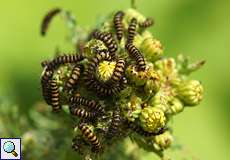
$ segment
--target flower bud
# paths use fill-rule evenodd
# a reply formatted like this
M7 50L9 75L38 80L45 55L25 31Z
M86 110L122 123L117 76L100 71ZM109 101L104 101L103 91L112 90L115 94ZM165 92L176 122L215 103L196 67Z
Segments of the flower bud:
M173 142L173 136L169 133L171 132L166 131L168 132L165 132L162 134L155 136L155 143L154 145L157 150L163 150L169 148L170 146Z
M144 85L148 79L147 72L146 70L142 71L137 71L137 67L135 65L132 65L128 66L128 67L126 71L128 77L131 81L135 83L135 85L140 86Z
M140 49L144 55L146 59L153 62L157 60L162 57L163 53L163 48L160 42L160 41L157 40L153 38L147 38L145 39L144 39L140 47Z
M129 23L134 16L136 18L138 22L142 22L145 21L146 18L140 13L136 10L134 9L130 9L132 8L128 9L125 11L125 17L124 17L126 21L126 23Z
M201 101L203 98L203 94L204 90L203 87L199 81L195 80L189 80L182 82L178 87L177 89L178 93L178 97L183 101L185 105L192 106L198 105Z
M171 114L174 115L179 113L183 111L184 107L182 102L178 99L177 98L173 98L173 99L169 101L169 106L168 107L167 114Z
M152 94L150 93L156 92L160 89L161 85L161 81L160 76L151 66L148 71L148 79L144 87L144 89L147 94Z
M143 31L141 35L143 39L145 39L152 38L153 40L153 36L151 32L147 30Z
M126 102L124 109L123 107L124 113L124 114L130 122L131 121L135 121L135 119L139 117L140 114L142 109L141 105L142 101L141 98L140 98L136 96L132 96L130 101L127 104Z
M164 127L166 122L166 118L163 111L159 109L153 107L147 106L149 107L144 108L141 113L140 118L141 124L144 130L147 131L151 132L155 132L160 131L158 130Z
M174 93L171 87L167 87L163 86L149 101L149 103L152 107L157 108L161 110L165 113L169 110L169 104L170 100L174 97Z

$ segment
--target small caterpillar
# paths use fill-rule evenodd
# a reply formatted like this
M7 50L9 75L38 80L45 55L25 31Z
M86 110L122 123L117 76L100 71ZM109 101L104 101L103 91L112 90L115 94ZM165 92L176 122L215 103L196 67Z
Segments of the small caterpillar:
M113 113L112 121L108 130L106 137L109 139L110 139L115 136L118 135L119 131L119 128L122 122L121 123L122 119L122 118L119 110L115 110Z
M121 40L123 35L124 27L122 23L123 18L124 16L124 12L120 11L118 11L115 15L113 21L115 27L117 39L120 41Z
M46 35L49 25L52 19L61 12L61 9L57 8L53 8L55 9L50 10L45 16L43 19L41 27L41 35L44 36Z
M91 78L87 78L86 81L86 85L90 88L95 90L99 96L108 96L117 94L122 90L126 87L125 86L124 83L118 83L117 85L107 86L104 84L100 83L97 79Z
M55 80L51 80L50 83L50 90L51 104L53 111L56 112L60 110L61 108L60 99L60 95L57 83Z
M76 66L73 67L75 68L73 68L70 76L66 82L65 87L66 90L68 91L74 87L74 84L75 86L77 82L80 77L81 73L81 69L82 70L77 64Z
M121 58L119 58L116 63L116 65L113 73L111 77L111 81L114 82L119 82L121 79L123 75L125 68L125 60Z
M61 55L56 57L51 61L49 62L48 67L49 68L53 69L53 70L57 68L61 65L68 63L76 63L84 59L84 56L80 54L79 55L75 54L70 54L66 55Z
M83 105L89 107L89 108L94 110L101 114L102 113L104 113L105 112L103 107L97 102L93 100L89 100L83 97L78 96L74 96L70 98L70 100L71 104L76 105L76 104L79 105Z
M145 70L146 65L143 55L141 53L133 44L129 43L127 45L126 43L126 48L131 56L132 57L136 60L138 68L138 69L143 71L144 70Z
M78 127L81 131L84 136L92 145L93 146L92 149L93 152L99 152L102 148L101 144L100 144L99 140L96 135L95 135L91 129L89 129L89 127L84 123L80 123Z
M147 28L153 25L154 24L154 20L151 18L147 18L144 22L140 22L139 25L141 28Z
M41 65L43 68L49 65L50 61L49 60L45 60L41 62Z
M84 119L90 119L94 117L96 115L93 113L89 112L82 108L74 107L76 106L71 106L70 108L70 112L71 114Z
M133 43L134 38L136 34L137 20L136 18L132 18L130 24L129 22L128 30L128 34L127 43Z
M102 41L108 49L108 50L113 58L115 57L115 52L117 51L118 47L115 40L114 39L111 33L102 32L98 30L97 30L93 33L93 37L97 39Z
M159 135L165 132L165 130L166 129L162 128L157 132L148 132L142 129L143 128L133 123L129 122L128 123L128 128L129 128L137 133L146 137L154 136Z
M47 70L49 69L45 68L42 74L41 81L42 90L42 94L44 99L48 105L51 105L50 88L50 85L49 84L51 79L53 75L53 71L51 70Z
M88 66L88 72L86 73L91 73L95 71L95 68L100 64L98 63L104 60L111 60L112 58L109 53L109 52L102 50L100 50L99 53L97 53L95 57L91 59L91 60Z

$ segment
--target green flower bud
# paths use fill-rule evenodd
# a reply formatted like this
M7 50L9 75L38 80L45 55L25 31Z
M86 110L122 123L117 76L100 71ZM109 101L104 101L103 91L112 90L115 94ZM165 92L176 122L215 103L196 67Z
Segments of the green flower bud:
M144 130L147 131L152 132L156 132L160 129L165 126L166 120L166 118L163 111L157 108L152 107L148 106L149 107L144 108L141 113L140 118L141 124Z
M141 35L143 39L145 39L152 38L153 40L153 36L151 32L147 30L143 31Z
M98 74L97 75L100 80L104 82L110 79L114 71L116 64L116 62L102 61L104 62L99 63L99 65L97 71Z
M171 87L162 86L160 90L149 100L149 103L152 107L157 108L161 110L166 114L169 109L169 103L174 96L175 94Z
M167 112L167 114L171 114L174 115L179 113L183 111L184 107L182 102L178 99L177 98L173 98L173 99L169 101L169 106Z
M185 105L192 106L198 105L201 101L203 98L203 94L204 90L203 87L199 81L195 80L189 80L182 82L178 87L177 89L178 93L178 97L183 101Z
M145 39L144 39L140 47L140 49L145 56L146 59L153 62L157 60L162 57L163 53L163 49L161 44L160 41L157 40L153 38L147 38Z
M177 68L176 67L176 63L174 59L172 58L169 58L165 59L159 60L154 63L155 64L155 68L161 77L161 79L164 83L165 82L172 84L174 86L178 86L176 85L180 84L181 80L178 74Z
M134 38L133 44L138 48L140 48L140 47L143 42L143 37L141 35L137 34L136 34Z
M142 22L145 21L146 18L140 13L136 10L134 9L130 9L132 8L128 9L125 11L125 15L124 20L125 18L126 23L129 23L134 16L136 18L138 22Z
M148 79L147 71L146 70L144 71L137 71L136 66L134 65L130 65L126 70L127 75L130 80L136 84L134 85L140 86L144 85Z
M155 62L155 67L160 70L161 70L164 76L170 76L170 75L175 73L177 72L176 67L176 63L174 59L172 58L164 58L166 59L159 60Z
M84 49L84 54L89 57L91 57L95 55L95 51L96 49L99 50L107 49L107 48L103 42L99 40L93 39L89 41L86 45Z
M146 87L146 93L152 92L158 90L160 87L161 83L160 76L153 68L153 64L151 63L147 63L146 68L144 71L137 71L136 67L135 65L131 65L126 69L126 73L129 79L133 82L138 86L142 86L149 81Z
M154 145L157 150L164 150L170 147L173 142L173 137L170 132L166 131L168 132L164 132L163 134L155 136L155 143Z
M129 121L135 121L136 118L138 118L141 112L142 108L141 106L142 102L141 98L140 98L136 96L132 96L129 102L125 103L122 107L123 107L124 114Z

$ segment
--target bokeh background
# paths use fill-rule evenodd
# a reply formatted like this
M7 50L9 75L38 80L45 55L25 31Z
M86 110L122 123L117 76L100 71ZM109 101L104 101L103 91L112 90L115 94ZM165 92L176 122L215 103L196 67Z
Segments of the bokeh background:
M193 60L200 59L205 59L207 62L203 68L191 76L202 81L205 88L205 97L202 103L198 107L185 110L182 114L178 115L173 121L174 133L177 142L185 146L183 151L176 151L173 155L174 159L183 159L182 154L188 155L186 159L217 160L215 159L227 160L230 149L230 127L229 123L230 103L230 65L229 61L230 57L230 22L229 18L230 12L230 1L224 0L138 0L138 10L145 15L154 17L156 24L151 29L152 33L161 41L165 49L165 55L174 57L180 53L190 56ZM95 24L99 16L103 15L115 10L128 8L130 5L130 0L86 0L82 1L58 0L41 0L37 1L25 0L1 0L0 7L0 102L6 101L11 104L16 104L19 108L18 116L26 116L37 102L42 100L40 92L39 78L42 70L40 64L42 60L49 58L53 55L56 47L60 46L63 51L69 52L73 50L72 46L64 38L68 32L67 28L60 18L55 19L51 25L47 38L42 38L39 34L41 20L46 12L51 8L58 6L71 11L76 15L78 24L86 27ZM144 160L157 158L152 154L141 152ZM6 104L0 112L6 109L11 109ZM14 126L18 126L16 120ZM73 158L61 158L63 159L72 159ZM21 131L18 131L19 137Z

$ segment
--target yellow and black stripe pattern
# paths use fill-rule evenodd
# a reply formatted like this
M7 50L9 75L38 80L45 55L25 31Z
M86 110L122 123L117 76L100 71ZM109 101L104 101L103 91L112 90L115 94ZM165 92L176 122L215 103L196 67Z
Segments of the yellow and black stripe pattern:
M130 55L132 57L136 60L138 68L138 69L142 71L145 70L146 65L143 55L141 53L133 44L129 43L127 45L126 43L126 48L128 51L128 52Z
M81 70L81 67L79 65L75 65L73 68L70 76L67 80L65 84L65 89L68 91L72 89L73 89L73 88L77 83L77 82L80 77L82 68Z
M119 58L116 63L116 65L113 73L111 77L111 81L114 83L118 83L121 79L124 73L125 67L125 60L121 58Z
M154 24L154 20L152 18L148 18L144 21L139 23L139 26L142 28L147 28L153 25Z
M71 106L70 108L70 112L71 114L76 116L80 118L87 119L89 119L94 118L95 114L87 111L85 109L76 107L77 106Z
M122 38L124 30L124 26L122 22L124 16L124 12L122 11L118 11L115 15L113 21L116 32L116 36L119 42Z
M103 114L105 111L103 107L97 102L94 100L90 100L83 97L78 96L74 96L70 98L70 101L71 105L82 105L87 107L92 110L97 112L99 114Z
M119 94L118 93L125 88L126 82L125 84L122 77L121 83L120 81L119 83L114 85L110 85L104 84L98 81L97 79L93 78L87 78L85 84L86 82L86 84L89 88L90 89L94 89L98 95L99 96L104 96L102 97L113 95Z
M96 69L97 67L101 61L108 60L109 62L112 58L109 52L108 52L104 50L100 50L99 53L95 54L97 55L91 59L88 66L87 75L90 74L95 71L95 67Z
M42 74L41 81L42 90L42 94L44 99L48 105L51 105L50 88L50 80L51 80L53 75L53 71L52 70L48 70L48 68L45 68Z
M93 132L87 125L88 124L82 123L80 123L78 127L81 131L83 136L89 141L90 144L91 142L92 148L92 152L100 152L102 148L101 143L100 143L98 138L97 137Z
M70 63L77 63L83 60L84 58L84 56L80 54L63 54L65 55L61 55L56 57L51 61L48 64L48 68L55 70L56 69L61 65L62 65Z
M114 59L115 56L115 52L117 51L118 47L115 40L114 39L112 33L102 32L98 30L96 30L95 32L94 30L93 37L95 38L102 41L108 49L109 52Z
M122 119L121 114L119 110L116 110L113 112L112 121L109 128L108 129L106 137L109 139L113 138L113 137L118 135L120 131L120 129L119 129L122 122Z
M61 107L60 100L60 95L58 86L56 80L51 80L50 83L50 90L51 104L53 112L57 112L60 111Z
M45 16L42 22L41 29L41 35L44 36L46 35L49 25L52 19L61 12L61 9L57 8L53 8L55 9L50 10Z
M134 38L136 34L137 23L137 19L136 18L132 18L130 24L129 22L128 30L128 34L127 43L133 43Z

